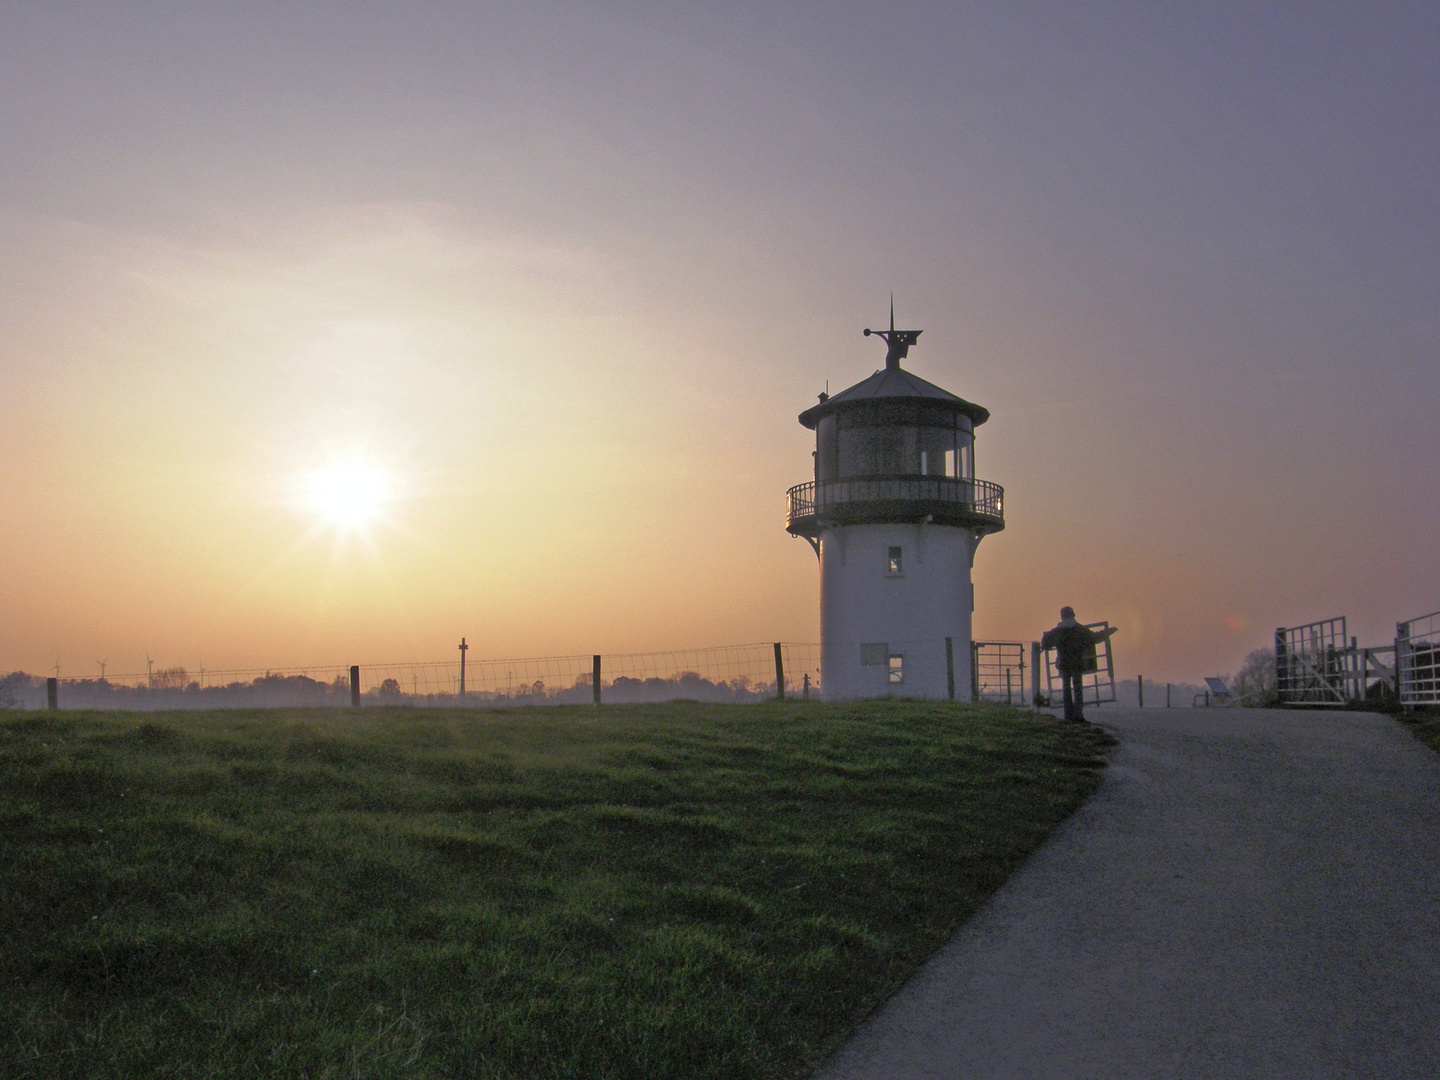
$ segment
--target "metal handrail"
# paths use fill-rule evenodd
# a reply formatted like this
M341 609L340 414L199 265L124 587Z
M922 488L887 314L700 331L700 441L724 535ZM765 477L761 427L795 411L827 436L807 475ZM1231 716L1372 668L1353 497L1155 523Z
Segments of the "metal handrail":
M850 505L877 502L925 502L955 505L977 516L1003 524L1003 487L991 482L966 478L913 476L889 476L802 483L787 491L787 522L792 523Z

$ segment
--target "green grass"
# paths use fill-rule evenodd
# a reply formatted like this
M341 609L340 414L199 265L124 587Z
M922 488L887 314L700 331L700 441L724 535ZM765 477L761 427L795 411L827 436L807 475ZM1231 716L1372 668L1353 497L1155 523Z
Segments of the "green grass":
M387 710L168 714L10 714L0 725L0 1070L8 1077L615 1077L803 1077L922 961L1097 784L1108 739L1096 730L999 708L900 703L716 706L691 703L492 712Z
M1411 730L1413 734L1437 753L1440 753L1440 711L1430 707L1423 707L1412 711L1397 711L1393 714Z

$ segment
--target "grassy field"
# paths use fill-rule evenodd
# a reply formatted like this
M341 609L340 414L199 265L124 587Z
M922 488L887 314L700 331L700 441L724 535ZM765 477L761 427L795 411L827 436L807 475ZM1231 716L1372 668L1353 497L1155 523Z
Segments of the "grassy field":
M708 1078L801 1077L935 948L1097 784L1108 739L1096 730L999 708L900 703L714 706L689 703L503 712L386 710L173 714L12 714L0 720L0 1070L6 1077L323 1077Z

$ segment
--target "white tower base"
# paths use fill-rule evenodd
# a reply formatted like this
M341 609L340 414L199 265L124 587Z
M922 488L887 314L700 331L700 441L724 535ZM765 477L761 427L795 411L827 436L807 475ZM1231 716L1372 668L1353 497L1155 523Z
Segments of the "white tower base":
M977 538L971 529L930 524L864 524L820 528L821 599L821 684L825 700L901 697L940 700L951 696L945 639L950 639L955 699L969 701L973 596L971 568Z

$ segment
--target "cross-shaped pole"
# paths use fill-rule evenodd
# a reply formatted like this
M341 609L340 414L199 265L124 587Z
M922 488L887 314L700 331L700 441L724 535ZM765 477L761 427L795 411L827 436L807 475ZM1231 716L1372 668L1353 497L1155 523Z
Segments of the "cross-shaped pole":
M466 659L466 654L468 646L463 636L459 646L460 654L460 665L459 696L463 701L466 691L465 673Z

